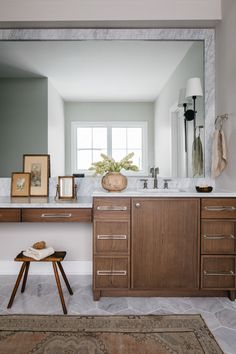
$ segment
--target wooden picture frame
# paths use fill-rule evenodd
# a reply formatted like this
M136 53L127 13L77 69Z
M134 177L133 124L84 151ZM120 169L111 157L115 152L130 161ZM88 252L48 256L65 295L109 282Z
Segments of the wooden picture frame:
M23 155L23 168L24 172L27 172L31 174L30 191L30 196L48 196L49 192L49 188L50 166L50 155L46 154L42 155L43 154L34 154L26 155L27 154Z
M30 194L30 189L31 175L30 173L18 172L14 172L12 173L11 182L11 197L28 197Z
M61 199L75 199L76 191L77 186L75 185L74 178L73 176L59 176L58 179L58 198Z

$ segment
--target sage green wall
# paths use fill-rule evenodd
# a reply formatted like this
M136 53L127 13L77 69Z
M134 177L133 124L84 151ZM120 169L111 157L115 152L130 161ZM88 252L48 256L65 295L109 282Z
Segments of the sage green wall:
M153 163L153 158L154 150L153 152L154 140L154 104L151 102L65 102L65 132L66 174L74 173L71 170L71 155L70 151L71 147L71 122L74 121L148 121L148 144L149 168Z
M48 145L47 98L47 78L39 79L0 79L0 164L0 177L9 177L13 171L22 171L23 163L23 154L43 154L48 152Z

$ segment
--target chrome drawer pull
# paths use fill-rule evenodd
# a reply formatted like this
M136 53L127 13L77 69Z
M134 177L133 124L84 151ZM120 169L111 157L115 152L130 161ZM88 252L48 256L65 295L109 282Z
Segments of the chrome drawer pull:
M235 211L236 209L236 207L232 206L205 206L204 209L208 211Z
M100 240L125 240L127 239L127 235L97 235L97 239Z
M235 239L235 236L233 234L225 235L221 234L223 235L216 235L204 234L203 237L205 239L212 240L216 240L231 239Z
M127 210L127 206L97 206L97 210L104 211L125 211Z
M234 271L224 272L219 273L215 272L207 272L205 269L203 272L204 276L235 276L235 275Z
M98 270L97 273L97 275L104 276L110 275L115 276L125 276L127 275L127 271L125 270Z
M68 218L72 217L72 214L71 213L57 214L43 213L42 215L41 213L41 218Z

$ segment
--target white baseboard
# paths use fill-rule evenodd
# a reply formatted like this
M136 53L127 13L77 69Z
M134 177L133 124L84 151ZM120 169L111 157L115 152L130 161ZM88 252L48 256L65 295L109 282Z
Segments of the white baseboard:
M63 261L62 264L66 274L77 275L91 275L92 273L92 261ZM45 275L54 274L51 262L47 262L37 263L31 262L29 272L29 274L36 275ZM22 264L21 262L7 261L0 261L0 275L14 275L18 274L19 271Z

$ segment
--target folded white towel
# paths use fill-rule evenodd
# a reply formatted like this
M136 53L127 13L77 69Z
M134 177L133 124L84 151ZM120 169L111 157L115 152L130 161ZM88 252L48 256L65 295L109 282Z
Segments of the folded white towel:
M55 252L53 248L54 247L48 247L44 249L39 250L35 249L32 247L28 247L24 252L23 250L23 254L28 257L32 258L36 260L40 260L47 257L51 255Z
M225 138L224 133L222 130L215 130L213 134L212 156L212 176L215 177L219 176L226 166L227 164L227 151Z

